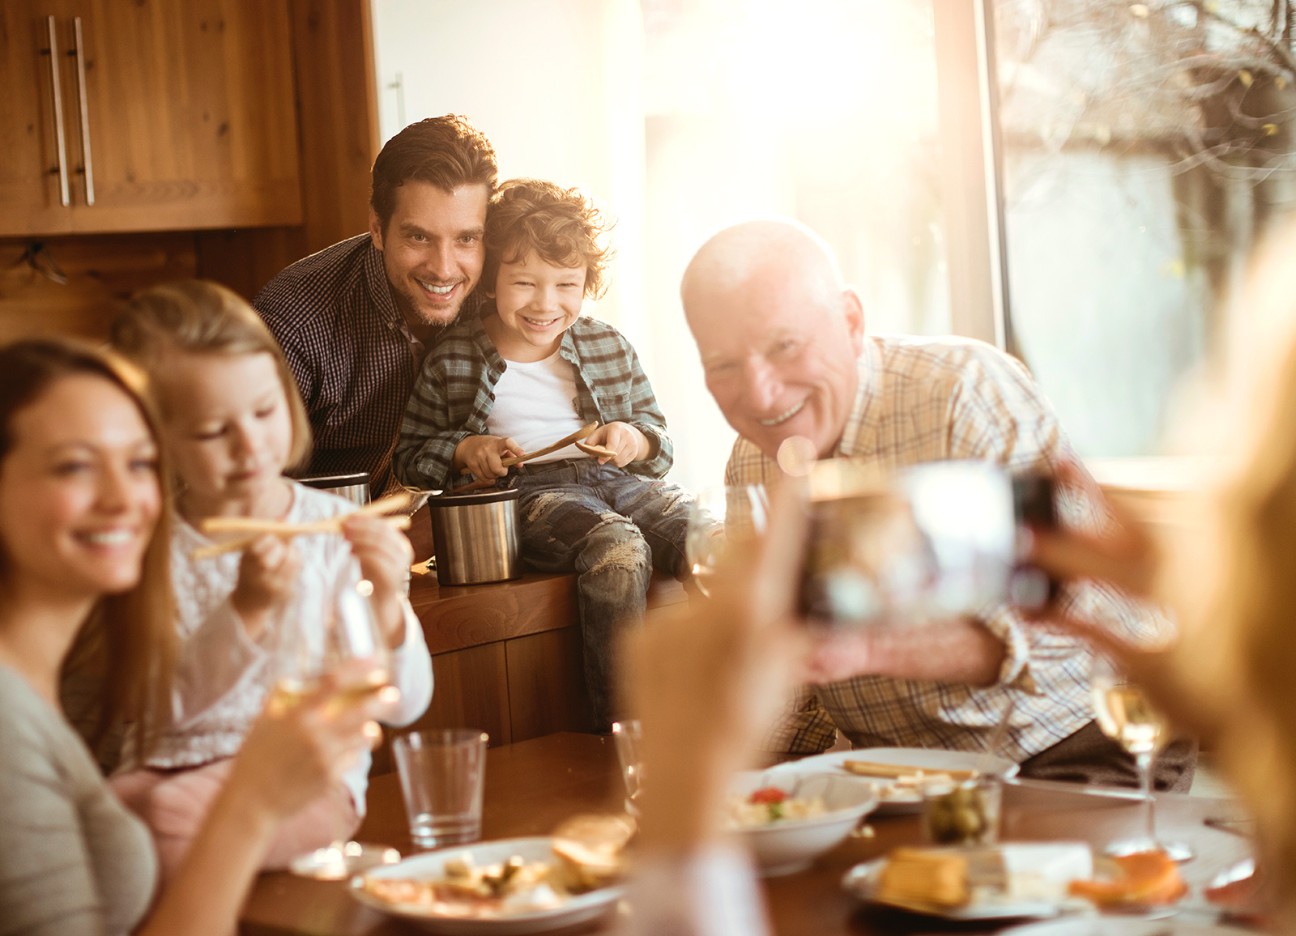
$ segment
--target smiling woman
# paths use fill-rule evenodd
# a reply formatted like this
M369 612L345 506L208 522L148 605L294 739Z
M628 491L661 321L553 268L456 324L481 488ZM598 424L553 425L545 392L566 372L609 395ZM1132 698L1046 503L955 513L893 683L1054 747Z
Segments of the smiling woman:
M140 576L140 563L161 510L157 463L157 446L133 399L100 376L70 375L52 385L39 399L14 414L8 423L11 440L0 487L0 523L9 587L91 601L101 594L120 592L133 586ZM21 603L27 596L13 595Z
M142 393L143 379L130 367L90 347L55 341L28 341L0 348L0 692L0 826L6 833L0 856L0 933L53 934L190 933L233 930L236 912L278 823L332 783L338 770L366 744L367 706L337 707L327 688L289 711L271 713L257 723L212 810L186 867L156 900L157 865L146 829L112 796L92 756L60 711L60 677L77 634L85 636L72 678L98 676L79 685L105 728L114 719L132 720L146 746L169 714L174 639L167 580L168 523L154 418Z

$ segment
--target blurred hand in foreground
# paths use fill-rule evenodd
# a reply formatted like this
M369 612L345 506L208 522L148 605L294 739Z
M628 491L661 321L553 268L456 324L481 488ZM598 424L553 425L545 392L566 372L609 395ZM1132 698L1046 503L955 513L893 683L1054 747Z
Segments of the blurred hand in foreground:
M801 672L808 638L796 625L793 611L796 579L805 533L805 518L791 485L778 491L767 536L730 553L716 576L711 599L684 610L654 617L631 637L626 648L631 707L643 724L643 760L646 766L641 834L646 846L687 852L721 835L725 794L731 773L750 764L761 738L783 708Z
M1121 506L1104 501L1113 521L1098 533L1068 529L1032 529L1028 560L1061 581L1086 580L1114 588L1135 600L1150 600L1155 592L1165 559L1149 528ZM1152 703L1181 730L1205 740L1215 734L1218 722L1207 706L1196 702L1189 672L1177 662L1177 642L1173 625L1151 634L1138 635L1121 632L1106 621L1081 617L1050 607L1035 615L1036 624L1080 638L1109 660L1143 689ZM1081 489L1089 496L1104 502L1083 471L1071 461L1060 465L1056 478L1059 488Z
M234 761L229 786L248 798L258 800L269 814L284 819L333 787L363 751L373 746L381 735L374 720L388 703L379 691L359 696L344 691L368 670L365 661L354 661L355 674L344 668L323 678L319 687L302 699L288 700L274 694L253 726Z

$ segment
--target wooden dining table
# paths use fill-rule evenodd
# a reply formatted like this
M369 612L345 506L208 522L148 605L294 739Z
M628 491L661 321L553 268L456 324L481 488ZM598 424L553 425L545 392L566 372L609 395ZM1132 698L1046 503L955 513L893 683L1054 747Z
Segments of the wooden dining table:
M624 797L614 742L607 736L561 733L491 749L487 758L482 832L485 840L548 834L566 818L579 813L620 811ZM842 889L842 878L854 864L880 857L895 846L921 841L917 815L872 816L863 834L848 839L802 872L762 881L773 932L780 934L913 934L952 930L944 921L866 906ZM1006 841L1084 841L1096 846L1138 833L1142 828L1144 803L1134 793L1039 781L1013 781L1004 785L1001 838ZM419 932L419 928L361 904L350 895L346 882L320 882L280 872L263 874L256 883L240 916L240 933L250 936L398 936ZM1156 806L1159 834L1191 845L1197 856L1181 868L1184 878L1195 890L1251 853L1240 806L1228 799L1159 793ZM414 853L395 773L372 779L359 840L390 845L407 855ZM1000 922L956 926L957 933L989 933L1009 924ZM605 922L561 930L562 936L602 932Z

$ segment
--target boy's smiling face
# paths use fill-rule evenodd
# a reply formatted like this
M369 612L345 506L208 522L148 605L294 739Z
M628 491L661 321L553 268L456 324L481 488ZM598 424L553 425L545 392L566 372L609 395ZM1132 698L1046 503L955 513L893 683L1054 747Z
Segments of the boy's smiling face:
M500 263L494 290L486 294L495 299L498 314L495 326L487 328L501 356L506 359L524 363L542 360L557 350L563 334L579 317L585 291L586 271L584 266L564 267L550 264L531 251L518 260Z

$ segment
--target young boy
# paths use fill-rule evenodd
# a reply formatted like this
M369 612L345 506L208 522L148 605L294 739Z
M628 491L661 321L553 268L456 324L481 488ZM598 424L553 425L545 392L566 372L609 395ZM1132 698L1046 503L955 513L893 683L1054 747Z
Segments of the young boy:
M481 284L487 298L479 316L450 326L427 357L408 404L392 464L404 484L446 489L462 484L465 467L480 480L507 476L502 458L541 448L592 421L601 425L585 442L611 452L594 458L571 446L520 466L513 486L520 488L521 546L524 559L538 571L578 571L578 606L584 644L584 667L597 730L608 731L615 714L612 652L619 629L641 619L652 567L682 578L689 497L684 490L661 480L673 462L664 419L632 347L613 327L580 315L583 297L600 295L607 258L601 215L575 189L565 190L549 182L519 178L503 184L489 206L485 234L486 258Z

